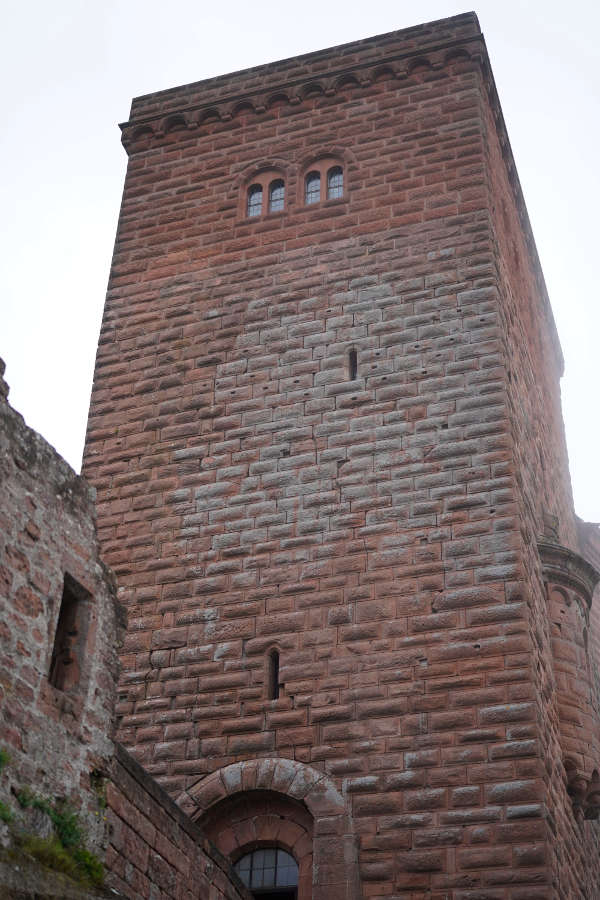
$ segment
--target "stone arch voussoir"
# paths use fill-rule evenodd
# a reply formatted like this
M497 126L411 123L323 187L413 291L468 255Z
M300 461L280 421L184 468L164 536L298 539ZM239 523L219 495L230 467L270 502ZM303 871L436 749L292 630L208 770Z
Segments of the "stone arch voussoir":
M184 792L178 799L178 804L188 812L192 809L192 817L197 819L213 805L231 795L242 791L261 790L271 790L304 802L315 819L324 816L346 816L348 811L342 795L328 776L311 767L297 761L279 758L271 758L234 763L214 772Z

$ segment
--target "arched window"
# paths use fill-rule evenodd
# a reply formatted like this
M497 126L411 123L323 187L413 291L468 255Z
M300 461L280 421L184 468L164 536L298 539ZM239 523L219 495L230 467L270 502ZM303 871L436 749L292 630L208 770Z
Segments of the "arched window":
M248 189L247 211L247 215L250 217L260 216L262 211L262 197L263 193L262 188L259 184L254 184Z
M282 179L278 179L270 183L269 192L269 212L274 212L283 210L284 206L284 201L285 189L284 182Z
M317 171L312 171L306 176L305 183L305 204L311 204L316 203L320 201L320 175Z
M267 687L268 693L268 699L275 700L279 698L280 689L279 676L279 653L277 650L273 650L269 655L268 666L268 683Z
M343 169L339 166L335 166L330 169L327 174L327 199L333 199L343 197Z
M268 897L270 892L275 896L287 899L295 897L298 884L298 866L294 858L284 850L274 847L269 847L255 850L242 856L235 864L234 868L241 879L256 898Z

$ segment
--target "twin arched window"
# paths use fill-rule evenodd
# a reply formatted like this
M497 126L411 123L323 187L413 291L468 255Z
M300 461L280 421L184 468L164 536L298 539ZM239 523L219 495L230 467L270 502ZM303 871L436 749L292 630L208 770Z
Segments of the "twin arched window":
M304 191L303 201L305 205L320 203L322 199L330 200L344 198L344 172L342 166L334 163L334 159L328 157L313 163L313 167L305 176L303 185ZM251 184L247 191L246 202L246 215L250 218L261 218L265 212L274 213L283 211L285 207L285 183L282 177L274 177L276 169L258 174L255 182Z
M270 182L268 189L268 212L277 212L284 209L285 193L285 184L283 179L276 179ZM249 187L247 197L247 217L261 217L263 210L263 185L256 183Z
M343 170L341 166L337 165L330 168L326 171L326 200L334 199L343 197L344 186L343 181ZM305 182L305 204L309 205L320 202L321 198L321 183L322 173L317 170L312 170L306 175Z

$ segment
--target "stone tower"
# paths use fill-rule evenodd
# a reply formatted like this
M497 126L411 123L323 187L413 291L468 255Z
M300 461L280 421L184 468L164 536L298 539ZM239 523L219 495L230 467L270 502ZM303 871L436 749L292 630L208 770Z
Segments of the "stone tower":
M97 488L99 532L104 557L115 571L129 617L120 696L120 739L234 862L257 896L319 900L370 898L513 900L599 896L598 826L600 749L592 594L598 576L581 554L598 552L597 534L574 516L560 406L561 352L484 44L474 13L137 98L122 130L129 163L97 360L83 471Z

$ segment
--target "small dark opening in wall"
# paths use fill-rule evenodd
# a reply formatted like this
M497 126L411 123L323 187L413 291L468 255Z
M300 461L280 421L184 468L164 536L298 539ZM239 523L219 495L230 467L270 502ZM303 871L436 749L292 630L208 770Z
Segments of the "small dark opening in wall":
M48 678L54 687L62 691L68 691L78 685L80 679L82 659L87 627L87 602L91 595L66 572L64 579L63 591L55 635Z
M268 699L275 700L279 698L280 687L279 680L279 652L274 650L269 654L268 667L268 683L267 687L268 691Z
M350 349L348 356L348 362L349 380L357 380L358 368L357 353L356 349Z

